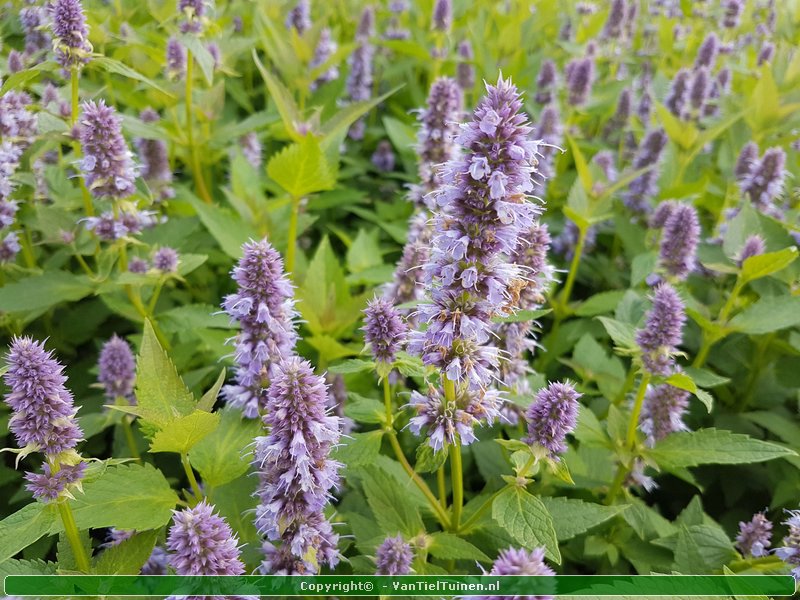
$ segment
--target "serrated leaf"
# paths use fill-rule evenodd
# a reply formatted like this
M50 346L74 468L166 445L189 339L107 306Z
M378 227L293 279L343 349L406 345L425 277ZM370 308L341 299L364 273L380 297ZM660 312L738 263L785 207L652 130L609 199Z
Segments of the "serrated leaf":
M492 517L505 530L524 548L544 547L548 557L560 564L561 557L552 518L541 499L518 487L508 487L495 498L492 505Z
M0 521L0 564L18 553L50 532L59 519L56 505L33 502Z
M171 360L161 346L149 321L145 319L143 339L137 359L136 390L137 405L135 408L138 414L161 429L174 420L190 414L196 407L193 395L183 382Z
M205 392L196 406L197 409L202 411L211 412L213 408L226 377L226 369L223 368L213 386Z
M438 532L431 534L432 543L427 547L429 553L433 556L440 559L467 560L485 562L490 562L493 560L479 549L479 548L457 536L446 532Z
M798 249L795 247L790 247L774 252L770 252L758 255L752 256L746 259L742 265L740 278L744 283L776 273L782 270L791 264L798 257Z
M713 411L713 396L708 392L702 389L698 388L694 393L697 398L703 403L707 410L709 414Z
M193 447L216 429L220 420L220 413L211 413L200 410L196 410L190 414L176 419L163 426L153 437L150 447L150 452L173 452L183 454L188 453Z
M336 185L336 180L320 147L319 143L310 133L299 142L291 144L272 157L267 166L267 175L296 199L312 193L332 189Z
M55 575L59 566L54 562L47 562L39 559L27 560L8 559L4 561L0 561L0 580L4 580L7 575Z
M728 327L735 331L756 335L768 333L795 326L800 324L800 296L787 296L783 296L762 298L754 304L732 318L728 323Z
M375 369L375 362L359 359L350 359L331 366L328 369L329 372L339 374L349 374L370 371Z
M25 278L18 281L6 284L0 288L0 312L17 313L35 313L42 312L62 302L73 302L82 299L92 293L93 285L85 275L75 275L61 271L49 271L42 274Z
M375 430L364 433L353 433L346 437L340 445L335 448L334 455L335 459L345 464L350 468L373 464L380 451L383 434L383 430Z
M728 431L711 428L690 432L680 432L671 434L657 443L655 447L647 451L647 456L665 469L699 466L703 464L741 464L762 462L785 456L797 455L791 450L775 444L754 439L749 436Z
M416 454L415 471L422 473L434 472L446 463L449 453L446 445L443 449L435 452L428 442L425 441L416 448Z
M424 531L424 527L420 516L415 506L411 502L408 494L395 479L382 469L374 465L365 467L362 471L364 475L362 481L364 492L374 516L383 531L391 536L399 532L410 538L415 536Z
M254 48L252 52L253 59L267 86L270 96L275 104L280 115L285 128L295 140L299 140L301 137L297 131L297 127L300 123L302 119L298 108L291 94L281 81L276 78L261 62Z
M682 390L694 393L697 391L697 387L695 383L689 375L685 373L674 373L665 380L665 383Z
M624 291L614 290L615 291L602 292L592 296L578 306L575 312L576 316L586 317L590 317L614 311L622 299L625 293Z
M137 575L151 555L159 534L158 529L135 534L117 545L108 548L95 558L91 573L99 575Z
M245 419L239 410L226 407L218 413L220 417L219 424L214 431L196 444L189 453L190 464L200 473L204 483L212 487L218 487L236 479L248 471L252 455L252 445L254 438L262 433L262 428L258 419Z
M559 497L542 497L542 501L552 518L557 537L560 542L571 539L612 518L627 509L628 505L606 506L582 501L582 500Z
M65 571L79 571L78 563L70 541L64 532L58 534L58 540L56 546L56 556L59 569ZM88 531L84 530L77 533L78 540L86 556L91 557L92 553L91 548L91 539Z
M215 205L209 205L194 197L190 196L188 198L204 226L217 242L222 250L232 258L237 259L242 256L242 245L250 239L256 239L260 237L252 224L244 220L237 214L228 209Z
M629 323L625 323L609 317L598 316L597 319L601 321L606 331L612 339L617 347L627 349L636 347L635 334L635 327Z

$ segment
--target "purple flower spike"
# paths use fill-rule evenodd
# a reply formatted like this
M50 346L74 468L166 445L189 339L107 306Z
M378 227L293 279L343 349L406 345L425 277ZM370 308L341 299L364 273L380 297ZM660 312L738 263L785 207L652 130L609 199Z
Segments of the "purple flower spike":
M713 70L716 63L719 47L719 41L716 34L712 30L706 37L700 46L697 53L694 65L694 69L697 70L701 68L705 68L709 70Z
M381 140L371 157L372 164L379 170L385 172L390 172L394 170L396 161L395 155L391 143L387 140Z
M261 484L258 491L259 503L256 512L255 523L259 533L272 542L280 542L280 546L264 545L268 552L264 568L267 572L318 573L321 563L333 568L338 562L337 537L322 512L332 497L331 490L338 485L340 464L330 458L331 449L340 439L340 418L327 414L328 392L323 378L314 374L310 363L292 355L275 368L268 392L267 411L263 421L270 434L256 439L254 464L258 470Z
M688 100L689 90L691 78L690 70L682 69L677 72L672 81L668 95L663 103L670 111L674 115L680 117L683 113Z
M60 65L66 69L79 68L90 61L89 60L92 48L88 41L88 28L86 24L86 20L80 0L54 0L49 6L50 14L52 21L52 28L55 44L56 59Z
M532 404L527 410L525 415L528 425L527 431L528 435L524 441L531 445L540 446L546 449L550 458L558 460L559 455L567 451L566 436L576 428L579 405L578 400L581 396L570 382L560 383L556 382L541 390Z
M513 547L501 551L494 563L490 572L491 575L517 575L546 576L556 574L544 563L545 552L544 548L535 548L531 550ZM552 600L553 596L516 596L514 600ZM497 596L474 597L478 600L502 600L509 597Z
M128 264L128 268L129 272L142 274L147 272L149 268L148 262L138 257L135 257L130 260Z
M741 189L761 212L770 212L776 208L772 206L773 200L781 194L783 190L786 173L785 167L786 157L785 151L780 147L773 147L766 150L758 162L751 163L750 171L739 179ZM743 150L737 162L737 175L739 170L739 164L744 162L752 152L752 148L748 148L749 144ZM747 149L747 157L742 157Z
M262 146L255 132L250 132L239 138L239 145L245 158L254 169L260 169L263 160L262 155Z
M86 463L80 462L74 465L62 464L57 472L53 474L50 464L46 462L43 466L43 473L39 474L27 472L25 476L27 482L26 489L32 493L35 499L44 502L54 501L63 495L70 495L70 489L82 479L86 468Z
M674 364L672 356L682 340L682 330L686 319L683 301L673 287L667 284L661 284L656 288L653 298L653 306L646 316L645 326L637 332L636 340L642 352L642 359L644 368L651 373L657 375L668 375L672 373Z
M214 512L214 507L205 500L193 507L173 512L173 521L167 537L167 548L170 554L168 560L170 566L174 568L178 575L240 575L246 570L240 558L237 538L224 518Z
M744 10L745 4L745 0L725 0L723 3L724 9L723 26L729 29L735 28L739 26L740 18Z
M365 101L371 99L373 80L373 70L374 46L370 43L370 39L374 34L374 9L370 5L363 10L356 37L358 45L348 58L349 72L347 80L347 87L348 99L352 102ZM352 125L348 134L351 139L358 140L363 138L365 126L363 118Z
M739 254L738 262L740 266L749 258L766 253L766 245L764 240L759 234L753 234L746 239Z
M21 153L37 134L37 117L31 110L31 98L26 92L8 91L0 97L0 135L4 141L17 146L17 159ZM3 163L9 158L5 155ZM8 154L4 149L3 154Z
M27 337L15 337L6 356L8 370L3 377L10 390L4 399L14 413L8 424L9 429L15 436L18 446L25 450L37 450L49 455L55 455L74 448L83 435L76 421L72 395L65 386L67 379L63 372L64 367L44 348L44 344Z
M452 26L453 15L452 14L452 0L435 0L432 19L432 28L437 31L448 33Z
M34 5L25 6L19 10L19 19L25 33L25 53L29 55L35 55L51 46L51 40L49 34L46 29L48 19L47 14L47 9L41 6Z
M761 557L767 555L771 541L773 525L766 517L762 511L754 515L749 522L739 522L739 531L736 537L736 546L744 557Z
M588 100L594 82L595 70L593 59L587 57L574 60L567 65L566 74L566 81L569 97L568 101L571 106L580 106L585 104Z
M772 61L774 54L775 50L775 46L772 42L765 41L762 46L759 52L757 59L757 65L760 66L764 64Z
M22 54L16 50L12 49L9 53L8 57L8 61L7 65L9 74L16 73L24 69L24 58Z
M410 569L414 554L410 544L404 541L402 534L395 537L389 537L376 549L376 571L378 575L406 575L410 573Z
M708 69L704 67L700 67L694 73L688 92L687 98L688 100L683 117L687 119L696 118L702 114L712 89L712 81L709 75Z
M800 510L787 511L789 518L782 523L788 527L788 534L782 539L783 546L775 549L775 554L782 560L792 567L791 572L795 580L800 581Z
M642 409L640 421L640 427L647 436L649 445L653 445L673 432L689 430L682 420L689 405L689 393L685 391L667 384L662 384L648 390Z
M428 260L430 254L428 244L418 240L408 242L404 248L402 256L396 268L393 280L387 287L385 297L391 300L395 305L422 299L423 294L422 267Z
M299 35L303 35L307 30L311 28L310 0L298 0L294 7L288 13L285 23L286 29L295 29Z
M338 45L332 37L331 29L325 28L321 30L311 63L309 64L310 69L315 69L325 64L338 49ZM339 78L339 69L337 65L333 64L316 79L311 85L311 89L314 90L325 83L333 81Z
M741 183L746 182L748 177L754 172L758 165L759 151L758 145L754 142L750 141L741 150L734 169L734 174L737 180Z
M177 270L179 259L179 254L175 249L168 247L161 247L153 256L153 267L163 273L175 273Z
M88 101L83 104L83 113L81 118L80 139L82 150L84 156L81 162L81 168L84 173L86 184L92 194L98 198L109 197L115 199L122 199L132 194L135 190L134 181L135 177L132 156L121 131L121 120L112 107L108 107L102 99L98 102Z
M135 358L129 344L115 334L102 347L98 362L98 381L104 386L106 398L112 401L119 397L131 400L134 386L136 370Z
M222 307L232 320L240 322L241 330L234 340L236 369L235 384L223 387L223 393L228 403L241 409L248 418L255 418L266 403L266 390L268 386L272 367L292 353L297 337L294 327L295 312L292 286L283 269L283 261L279 253L265 239L259 242L248 242L243 247L243 256L231 273L238 286L237 292L225 297Z
M168 151L166 141L159 139L138 138L135 143L140 164L139 173L151 188L161 199L175 195L171 187L173 175L169 162ZM151 109L146 109L140 113L140 119L146 123L157 123L160 117L157 112Z
M625 0L612 0L602 34L605 39L615 39L621 36L625 22L627 5Z
M187 58L186 50L182 44L177 38L172 37L167 41L166 54L166 61L167 73L170 78L177 78L181 77L185 74Z
M376 298L369 302L364 312L365 316L365 325L363 329L365 333L365 341L370 345L373 356L376 361L384 363L391 363L395 360L397 352L401 349L404 343L408 329L402 318L390 301L380 298Z
M457 66L456 79L460 88L465 91L474 89L475 83L475 69L472 63L474 56L473 48L469 40L464 39L458 44L458 55L461 60Z
M660 264L666 271L668 275L678 280L683 280L695 269L695 254L699 242L700 230L699 220L696 209L692 205L676 204L672 209L664 224L660 250Z
M550 103L553 99L553 92L557 84L558 72L555 63L551 60L547 58L542 64L536 80L537 92L535 99L536 103L545 105Z
M675 208L679 205L676 201L668 200L659 203L656 208L651 217L650 216L649 227L655 229L662 229Z
M656 194L659 174L658 169L662 154L667 142L666 133L661 129L649 132L643 139L634 157L632 167L635 171L648 167L652 168L632 181L629 186L624 198L625 205L636 214L647 214L651 210L650 201Z
M183 18L180 24L180 29L182 33L197 34L201 32L203 28L203 21L206 10L206 0L178 0L177 11Z

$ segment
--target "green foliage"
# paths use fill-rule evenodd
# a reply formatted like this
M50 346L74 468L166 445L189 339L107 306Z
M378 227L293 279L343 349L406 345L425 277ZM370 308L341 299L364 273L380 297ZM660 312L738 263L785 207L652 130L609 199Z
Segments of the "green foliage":
M541 499L517 487L509 487L496 497L492 505L492 517L519 545L526 548L539 547L544 547L548 557L559 563L561 559L556 532L551 516Z

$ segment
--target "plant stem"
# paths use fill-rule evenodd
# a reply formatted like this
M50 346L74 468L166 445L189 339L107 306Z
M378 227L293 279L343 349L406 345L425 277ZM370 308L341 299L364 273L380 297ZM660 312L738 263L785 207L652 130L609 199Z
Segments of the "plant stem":
M147 312L149 316L152 316L153 314L163 286L164 282L164 277L159 279L159 280L154 291L147 308Z
M508 486L506 486L494 492L477 510L470 518L466 520L460 529L461 532L467 532L483 515L491 507L493 502Z
M71 127L75 125L77 121L79 108L79 69L75 66L71 68L70 76L71 90L71 106L70 125Z
M189 151L195 185L200 196L206 203L211 204L212 199L206 186L200 167L199 155L194 142L193 121L193 101L192 96L193 74L193 56L191 52L187 50L187 57L185 79L185 107L187 150Z
M288 234L286 256L286 270L289 275L294 278L294 274L296 250L297 239L298 219L300 204L300 198L292 197Z
M123 417L122 424L123 431L132 457L138 461L142 460L138 448L133 433L131 422L128 417L124 415Z
M199 501L204 498L191 466L186 453L181 453L181 462L190 484L194 495L197 501Z
M437 482L439 498L440 503L443 509L447 509L446 485L445 476L445 471L444 466L440 466L437 470Z
M588 228L579 226L579 236L574 251L569 271L559 302L564 313L567 312L570 298L580 263L586 239Z
M388 374L383 379L384 403L386 419L386 426L391 429L393 425L393 416L391 392L390 383L389 384Z
M726 336L725 332L720 330L726 325L731 312L738 297L745 284L738 277L736 283L724 306L722 308L715 322L717 326L716 333L710 333L703 329L701 346L695 359L691 365L695 368L700 368L705 362L712 346Z
M453 490L453 497L451 527L454 532L459 532L461 514L463 506L463 482L462 461L460 439L457 435L455 442L450 450L451 466L451 483Z
M58 503L59 511L64 527L65 533L72 549L78 568L81 572L90 573L90 567L89 560L79 537L79 532L70 506L67 500L63 500Z

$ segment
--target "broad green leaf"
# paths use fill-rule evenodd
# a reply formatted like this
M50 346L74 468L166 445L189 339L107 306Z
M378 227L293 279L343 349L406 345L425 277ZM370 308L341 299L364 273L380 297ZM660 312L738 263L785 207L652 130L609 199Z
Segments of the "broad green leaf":
M328 372L339 374L349 374L370 371L375 369L375 362L361 359L350 359L336 364L328 368Z
M196 35L187 34L180 37L181 42L191 54L191 58L199 65L200 69L203 74L206 81L209 86L213 84L214 66L215 60L207 48Z
M798 257L798 249L795 247L789 247L776 252L771 252L747 258L743 263L740 277L743 283L747 282L776 273L790 265Z
M401 374L407 377L423 377L427 374L428 368L422 361L421 357L412 355L405 352L399 352L393 365Z
M227 255L237 260L242 254L242 245L249 240L260 238L252 224L244 221L235 213L228 209L215 205L206 204L194 197L189 197L189 200L201 221L208 231L214 238Z
M60 519L56 505L33 502L0 521L0 565L13 556L49 533Z
M333 189L336 183L335 177L329 166L317 140L310 133L300 141L287 146L270 159L267 166L267 175L296 199L315 192Z
M23 86L30 81L36 78L42 73L52 72L61 67L54 61L44 61L29 68L13 73L7 73L3 80L0 90L0 94L4 94L9 91L17 88Z
M705 390L698 388L694 393L697 398L703 403L707 410L709 414L713 411L713 397L710 393Z
M425 530L420 516L415 506L411 501L407 492L395 479L379 467L372 465L362 469L363 477L362 482L365 495L375 518L384 533L395 536L398 532L412 538Z
M800 446L800 426L793 422L788 415L775 412L763 411L744 413L742 416L777 436L785 442L796 447Z
M754 439L742 434L733 433L729 431L710 428L691 432L680 432L671 434L656 444L654 448L647 451L647 456L661 467L668 469L697 466L704 464L739 464L763 462L781 457L796 455L792 450L772 443Z
M42 312L62 302L73 302L82 299L92 293L93 286L88 277L59 271L49 271L40 275L36 275L6 284L0 288L0 312L17 313L35 313Z
M251 445L255 437L263 433L259 419L245 419L240 411L232 408L225 408L219 411L221 418L217 428L193 447L189 454L190 463L200 474L204 482L210 486L217 487L234 480L247 472L250 464L252 453Z
M697 392L697 387L695 383L689 375L685 373L674 373L665 380L665 383L677 388L693 393Z
M579 179L582 185L584 190L587 194L591 193L593 185L592 176L585 158L574 138L567 133L566 138L571 150L572 155L574 160Z
M764 64L761 69L757 83L748 102L748 109L746 113L746 120L756 132L764 129L779 117L779 91L772 74L772 68L771 64Z
M618 348L629 349L636 347L635 334L635 327L629 323L625 323L609 317L598 316L597 319L601 321L606 331L612 339Z
M383 434L383 430L375 430L364 433L353 433L346 437L340 445L335 448L334 455L335 459L341 462L351 468L373 464L380 451Z
M370 231L359 229L355 239L347 250L346 257L346 261L347 267L350 273L358 273L382 264L381 252L378 240L378 230L374 229Z
M290 92L277 77L274 76L261 62L254 48L252 54L253 59L267 86L270 96L275 104L285 127L294 140L299 140L303 137L297 132L297 127L302 121L299 110Z
M60 570L77 572L79 571L78 562L71 543L64 532L58 534L58 540L56 546L56 558ZM91 557L92 552L91 545L92 547L91 538L88 530L78 531L78 540L83 550L87 557Z
M183 454L188 453L193 447L216 429L220 420L220 413L212 413L200 410L196 410L188 415L177 418L164 425L153 437L150 447L150 452L173 452Z
M542 501L552 518L557 538L560 542L568 540L587 531L592 528L612 518L626 509L627 505L606 506L582 501L582 500L559 497L542 497Z
M612 312L616 309L625 292L620 290L613 290L615 291L602 292L592 296L578 306L575 312L576 315L582 317L590 317Z
M178 374L172 362L160 345L150 322L145 320L144 333L140 350L137 360L136 389L137 406L135 414L140 414L142 418L154 424L161 429L174 420L189 415L195 408L194 398Z
M727 326L733 330L748 334L764 334L795 326L800 324L800 296L793 296L785 295L783 296L763 298L732 318Z
M509 487L497 496L492 505L492 518L505 530L524 548L544 547L548 557L558 563L562 562L552 518L541 499L518 487Z
M169 97L175 97L171 93L154 81L138 72L126 65L116 60L104 56L94 55L90 63L91 68L98 67L109 72L121 75L127 79L141 82Z
M430 535L432 542L427 548L429 553L434 557L441 559L469 560L471 561L490 562L493 560L472 544L453 534L442 532L437 532Z
M415 154L415 148L417 141L416 131L413 125L409 124L388 116L384 116L382 120L384 127L393 146L399 153L414 156Z
M685 370L688 375L693 379L698 386L705 388L712 388L720 386L730 382L729 378L721 376L706 368L702 369L691 367L686 367Z
M656 102L656 111L658 115L659 122L663 127L668 137L677 144L684 150L690 150L697 139L698 135L698 130L689 123L680 120L676 117L664 106Z
M385 421L385 409L383 404L377 400L359 395L351 392L348 396L349 400L344 407L345 415L360 423L381 423Z
M93 560L92 573L102 575L138 575L142 567L146 563L152 552L158 537L158 530L151 530L135 534L117 545L106 549Z

